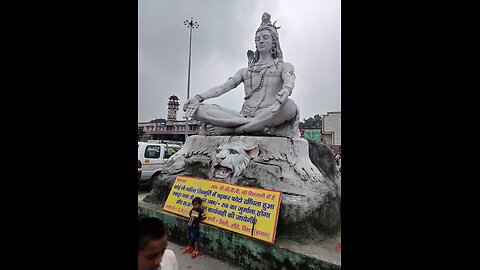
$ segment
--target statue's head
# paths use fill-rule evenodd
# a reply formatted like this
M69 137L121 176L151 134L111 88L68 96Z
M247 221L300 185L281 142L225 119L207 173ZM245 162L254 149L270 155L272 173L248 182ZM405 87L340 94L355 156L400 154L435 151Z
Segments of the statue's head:
M258 33L263 31L266 30L270 33L272 40L272 47L271 52L273 59L277 59L277 57L281 63L283 60L283 55L280 47L279 36L278 32L277 31L280 27L275 26L276 21L272 24L270 20L271 16L267 13L265 12L262 17L262 22L259 28L256 30L255 37L256 39ZM259 57L258 47L255 52L254 61L252 62L257 62L259 58Z

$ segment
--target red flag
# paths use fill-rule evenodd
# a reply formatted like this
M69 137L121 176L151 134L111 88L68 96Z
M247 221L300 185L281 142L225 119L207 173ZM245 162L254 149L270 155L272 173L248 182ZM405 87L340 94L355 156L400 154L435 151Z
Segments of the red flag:
M340 254L341 250L341 243L338 243L337 248L337 252L339 252Z

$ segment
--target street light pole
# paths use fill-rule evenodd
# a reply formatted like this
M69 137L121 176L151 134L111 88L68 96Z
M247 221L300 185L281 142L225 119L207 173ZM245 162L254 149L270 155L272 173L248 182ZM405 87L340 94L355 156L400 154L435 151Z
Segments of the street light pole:
M190 97L189 92L190 94L190 78L191 58L191 49L192 33L192 29L194 28L198 28L199 26L199 24L195 21L194 23L193 18L189 19L191 20L185 20L184 23L190 30L190 34L189 51L189 56L188 75L187 92L187 96L186 100L188 100ZM189 121L188 117L186 117L185 136L185 141L186 141L188 137L188 133Z

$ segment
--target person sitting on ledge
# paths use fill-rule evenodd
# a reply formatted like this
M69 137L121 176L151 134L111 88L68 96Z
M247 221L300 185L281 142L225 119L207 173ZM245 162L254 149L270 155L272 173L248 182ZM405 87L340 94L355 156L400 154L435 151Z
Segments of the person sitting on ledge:
M250 49L247 54L249 58L248 67L240 69L237 73L223 84L212 88L187 100L183 108L185 112L185 119L190 117L204 122L205 128L202 135L267 135L293 137L298 137L299 109L293 100L289 98L294 87L295 77L293 65L283 61L283 55L280 47L279 36L277 31L278 27L271 23L269 13L263 13L261 26L256 30L255 39L256 50L254 54ZM204 104L202 101L220 96L235 88L243 81L245 92L244 102L240 112L233 111L213 104Z

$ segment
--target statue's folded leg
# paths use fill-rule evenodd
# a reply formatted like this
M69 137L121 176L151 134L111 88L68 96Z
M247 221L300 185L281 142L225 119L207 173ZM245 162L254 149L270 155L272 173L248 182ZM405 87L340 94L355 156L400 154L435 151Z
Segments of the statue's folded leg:
M207 130L206 134L210 136L232 135L233 135L234 131L235 128L224 127L212 125L210 124L206 124L206 130Z
M201 104L197 110L193 115L193 118L216 126L229 128L236 127L249 123L251 120L240 115L240 113L212 104Z
M268 127L274 127L282 124L296 117L297 111L297 107L294 101L289 98L276 112L272 112L272 110L276 105L274 104L269 107L265 109L253 118L251 118L251 122L243 125L235 129L235 133L239 134L246 133L262 132Z

